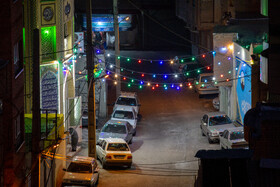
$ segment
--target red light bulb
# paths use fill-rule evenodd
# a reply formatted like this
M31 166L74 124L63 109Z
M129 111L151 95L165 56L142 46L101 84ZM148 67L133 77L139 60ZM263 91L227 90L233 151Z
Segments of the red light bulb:
M144 74L140 75L143 77L144 77Z
M138 63L141 63L143 61L139 60L138 59Z
M126 77L123 77L123 80L126 80Z
M156 83L156 87L159 87L158 83L157 85Z
M204 59L206 55L204 54L202 56Z
M152 89L154 90L155 88L153 85Z

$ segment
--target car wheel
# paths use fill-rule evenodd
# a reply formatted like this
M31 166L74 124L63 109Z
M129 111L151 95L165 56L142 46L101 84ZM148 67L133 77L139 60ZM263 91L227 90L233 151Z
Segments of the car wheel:
M201 129L201 132L202 136L206 136L205 135Z
M106 169L107 168L104 158L102 161L102 165L103 169Z
M127 165L128 169L129 167L130 169L132 164Z
M99 182L99 174L96 182L94 186L97 187Z
M212 144L213 142L214 141L210 139L209 136L210 135L206 135L208 136L208 140L209 144Z

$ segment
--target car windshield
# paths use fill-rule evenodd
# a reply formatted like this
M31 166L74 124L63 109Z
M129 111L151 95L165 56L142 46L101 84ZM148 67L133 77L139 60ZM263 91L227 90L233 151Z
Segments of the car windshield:
M92 168L91 164L87 163L83 163L71 162L67 170L68 172L81 173L92 173Z
M119 110L115 111L115 112L113 116L114 118L125 119L134 119L133 114L131 111L117 111Z
M136 100L133 98L119 97L116 103L117 104L121 105L136 106Z
M101 132L109 132L113 133L126 134L126 129L124 125L112 124L108 124L106 125L102 128Z
M201 82L204 83L208 83L213 81L213 76L202 76L201 78Z
M122 143L109 143L107 150L110 151L129 151L129 149L127 145L128 144Z
M230 136L230 140L244 139L244 132L240 131L236 132L231 132Z
M232 123L232 122L228 116L226 115L222 115L220 116L216 116L210 117L209 122L209 126L223 125L226 124Z

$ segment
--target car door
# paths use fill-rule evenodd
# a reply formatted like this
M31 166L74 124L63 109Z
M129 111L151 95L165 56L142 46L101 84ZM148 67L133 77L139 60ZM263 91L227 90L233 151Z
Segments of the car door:
M131 123L127 123L126 127L127 129L127 142L131 142L130 141L133 137L133 127L129 124Z
M226 137L225 139L226 133L229 131L225 130L220 138L220 141L221 147L225 148L226 147L225 145Z
M101 159L104 159L106 156L106 152L107 142L105 141L103 141L100 151L101 155L100 153L101 157Z
M229 136L229 132L230 131L226 130L223 140L224 140L223 142L223 146L226 150L227 149L229 148L229 141L228 140Z
M208 115L204 115L201 121L201 128L204 134L207 135L207 131L208 127L207 129L208 123Z
M96 144L96 149L97 157L102 158L100 157L101 155L101 149L103 148L101 148L103 140L98 140Z

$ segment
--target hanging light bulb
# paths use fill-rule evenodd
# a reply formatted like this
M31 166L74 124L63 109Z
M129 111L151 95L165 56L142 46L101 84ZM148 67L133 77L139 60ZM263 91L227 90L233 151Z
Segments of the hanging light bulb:
M139 88L142 89L142 85L140 85Z
M114 84L117 85L117 81L115 81Z
M110 57L110 54L108 52L107 57Z
M140 82L141 86L144 82L142 81Z
M205 58L207 56L204 54L203 53L202 58Z
M119 75L115 74L115 78L119 77L117 76Z
M143 77L144 77L144 74L140 75Z
M130 60L130 58L127 58L128 63Z
M158 83L157 85L156 83L156 87L159 87Z
M163 63L163 61L160 61L160 65L164 64Z
M181 87L184 85L180 84L180 88Z
M176 73L174 77L177 78L178 78L178 75Z
M170 64L173 64L175 62L172 60L171 59Z
M142 61L140 60L138 60L139 65Z
M225 76L222 74L219 76L222 78Z
M147 86L150 86L150 83L148 81Z
M185 62L183 61L185 60L181 59L181 63Z
M164 74L164 78L167 78L169 76L165 75Z
M123 80L126 80L126 77L123 77Z
M131 80L132 84L134 81L132 78Z
M172 84L171 86L173 89L174 85L174 84Z
M153 85L152 89L154 90L155 88Z
M110 65L110 68L113 68L113 65Z
M169 89L167 88L169 87L164 87L165 90Z
M153 77L154 78L157 76L154 74Z
M117 59L120 59L120 56L118 56Z
M128 87L131 87L131 84L128 84Z

